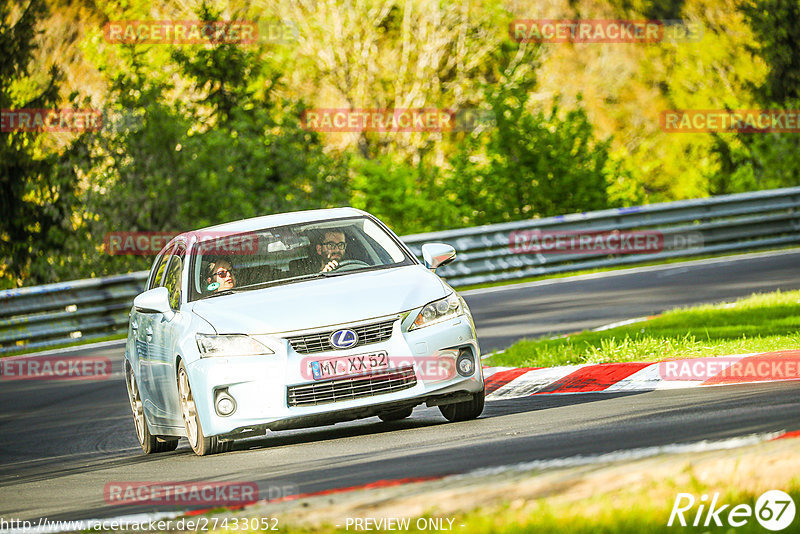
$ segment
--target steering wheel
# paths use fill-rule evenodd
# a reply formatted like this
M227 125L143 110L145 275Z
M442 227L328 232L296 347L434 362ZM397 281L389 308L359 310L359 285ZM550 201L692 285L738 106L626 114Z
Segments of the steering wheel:
M351 266L351 269L344 269L347 270L352 270L356 268L361 267L369 266L369 264L363 261L359 260L349 259L351 260L345 260L338 263L337 267L332 270L337 271L342 269L344 267Z

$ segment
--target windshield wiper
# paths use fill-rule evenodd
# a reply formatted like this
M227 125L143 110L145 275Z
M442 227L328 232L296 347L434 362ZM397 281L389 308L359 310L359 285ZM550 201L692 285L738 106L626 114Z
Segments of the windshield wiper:
M369 265L365 266L360 266L356 269L349 269L342 271L335 270L327 273L321 273L329 277L335 277L342 276L354 273L359 273L379 269L388 266L384 265Z
M325 277L330 273L318 272L320 273L313 273L296 277L288 278L283 281L295 281L311 279Z

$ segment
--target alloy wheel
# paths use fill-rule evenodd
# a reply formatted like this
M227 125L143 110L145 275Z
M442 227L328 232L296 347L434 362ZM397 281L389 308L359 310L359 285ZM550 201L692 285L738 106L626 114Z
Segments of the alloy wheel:
M180 400L183 417L187 432L187 437L193 447L197 447L198 443L198 427L196 406L194 401L185 368L181 368L179 372L179 380Z
M145 438L144 433L144 427L145 423L144 418L143 406L136 381L133 372L129 372L129 398L135 424L136 432L140 443L144 443Z

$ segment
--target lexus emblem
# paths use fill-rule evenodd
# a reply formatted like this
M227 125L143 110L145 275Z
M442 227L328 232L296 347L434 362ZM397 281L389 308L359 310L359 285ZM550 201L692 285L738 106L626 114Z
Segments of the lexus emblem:
M355 346L358 342L358 335L354 330L348 329L341 329L332 333L329 339L330 343L334 348L341 349L347 349Z

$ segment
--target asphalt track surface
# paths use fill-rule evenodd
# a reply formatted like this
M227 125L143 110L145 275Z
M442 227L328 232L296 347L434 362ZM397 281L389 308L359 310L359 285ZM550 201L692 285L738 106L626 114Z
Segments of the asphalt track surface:
M46 381L1 381L0 390L0 518L36 520L107 518L143 512L168 511L169 507L108 505L102 491L108 482L137 481L257 482L262 498L274 487L293 487L302 494L408 477L433 477L538 460L602 454L627 449L800 429L800 382L788 382L618 394L570 394L490 402L479 420L447 424L436 408L418 407L410 419L386 424L375 418L320 428L281 432L237 442L232 453L196 458L184 440L175 452L144 457L136 441L123 381L118 372L109 380L90 382ZM503 348L520 337L574 331L632 317L654 314L675 306L730 300L758 291L787 290L800 288L800 251L663 266L579 279L567 279L464 293L475 317L483 351ZM72 353L110 357L118 371L123 349L111 347Z

